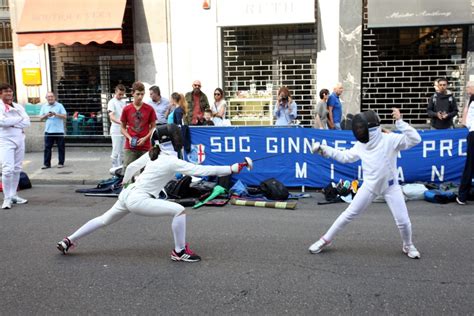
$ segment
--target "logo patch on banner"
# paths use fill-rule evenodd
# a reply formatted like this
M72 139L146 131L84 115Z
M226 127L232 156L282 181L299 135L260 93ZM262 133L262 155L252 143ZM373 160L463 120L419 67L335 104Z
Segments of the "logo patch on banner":
M188 161L189 161L193 163L200 164L204 161L206 157L205 150L205 146L202 144L199 144L195 145L191 145L191 150L189 154L187 155Z

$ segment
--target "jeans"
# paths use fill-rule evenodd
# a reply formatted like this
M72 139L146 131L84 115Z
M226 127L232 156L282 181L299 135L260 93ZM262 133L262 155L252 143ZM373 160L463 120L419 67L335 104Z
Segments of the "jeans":
M44 165L50 167L51 165L51 160L52 148L55 142L57 144L58 150L58 164L60 165L64 165L65 157L65 140L64 133L45 133L45 138L44 161Z
M470 131L467 137L467 154L464 169L462 175L458 193L458 198L463 202L467 201L472 184L472 179L474 175L474 131Z

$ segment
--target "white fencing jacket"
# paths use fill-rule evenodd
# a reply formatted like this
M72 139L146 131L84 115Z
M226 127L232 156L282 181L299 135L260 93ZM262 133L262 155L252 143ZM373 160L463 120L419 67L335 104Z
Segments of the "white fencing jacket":
M417 131L407 123L401 120L396 120L396 127L403 133L383 133L379 127L369 129L369 142L365 143L357 142L351 149L345 150L338 150L326 145L321 145L322 152L323 156L332 158L342 163L349 163L361 160L363 175L363 185L372 192L378 195L383 194L388 187L394 184L398 185L397 157L400 151L411 148L421 142L421 138Z
M151 161L148 154L145 154L127 166L123 181L124 183L128 183L132 177L144 167L145 167L144 171L139 175L134 184L134 187L155 197L158 197L160 192L170 180L175 178L176 173L193 176L211 176L209 175L225 176L231 174L231 166L206 166L193 164L180 159L176 156L163 150L155 161Z
M24 140L25 136L24 137L23 129L30 126L30 119L23 107L17 103L13 103L13 106L9 106L0 101L0 138L5 141L9 141L13 142L18 146L22 144Z

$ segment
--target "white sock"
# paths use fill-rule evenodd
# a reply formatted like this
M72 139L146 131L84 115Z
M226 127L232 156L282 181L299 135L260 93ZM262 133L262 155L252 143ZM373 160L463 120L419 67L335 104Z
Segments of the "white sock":
M2 179L3 189L4 199L11 199L13 196L12 189L11 191L12 186L11 184L13 180L13 174L8 174L4 173L3 175L2 173Z
M98 217L91 220L86 223L75 232L72 235L68 236L69 240L74 241L75 241L87 235L104 226L106 226L103 221L100 217Z
M17 191L19 183L20 176L20 172L18 171L17 173L16 170L13 174L11 185L11 189L10 190L12 198L17 196Z
M401 225L397 228L399 228L401 237L403 241L403 245L409 246L413 244L412 240L412 236L411 223L408 223L404 225Z
M174 217L172 223L172 228L175 244L175 251L178 253L182 251L185 247L186 229L186 214L182 214Z

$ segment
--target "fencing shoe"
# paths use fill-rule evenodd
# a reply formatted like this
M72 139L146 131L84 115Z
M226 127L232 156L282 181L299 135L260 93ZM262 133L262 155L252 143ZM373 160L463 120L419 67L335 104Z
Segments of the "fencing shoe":
M68 237L65 238L57 243L57 249L63 253L65 256L70 248L72 248L71 249L75 247L75 245Z
M406 246L405 244L402 249L403 252L410 258L415 259L419 259L421 258L421 254L419 252L415 247L414 245Z
M11 209L12 205L12 200L10 199L4 199L2 206L2 209Z
M309 248L309 252L313 254L316 254L321 252L323 248L330 245L331 243L331 242L324 240L326 239L320 238L319 240L312 244Z
M190 250L188 244L186 244L185 249L178 253L173 248L171 255L171 259L174 261L195 262L201 261L201 257L197 255Z
M12 198L12 203L15 204L24 204L28 203L28 200L21 197L17 195L13 197Z

